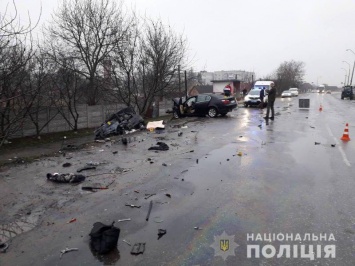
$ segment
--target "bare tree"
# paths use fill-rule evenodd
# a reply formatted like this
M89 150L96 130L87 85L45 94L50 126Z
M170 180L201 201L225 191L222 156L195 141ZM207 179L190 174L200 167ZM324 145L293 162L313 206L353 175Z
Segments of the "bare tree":
M145 27L140 39L141 63L142 66L136 76L140 77L140 81L136 81L134 85L133 97L135 103L138 107L140 113L145 114L152 104L156 96L163 96L165 91L173 84L177 82L176 76L177 78L178 65L183 65L186 55L186 39L181 35L175 34L170 27L165 27L161 21L148 21L144 23Z
M27 109L27 115L29 119L34 125L37 137L40 138L40 134L49 123L56 117L60 110L51 106L55 105L55 98L53 94L53 89L54 87L51 70L51 66L50 62L39 49L30 62L30 73L27 78L26 87L27 93L22 94L23 100Z
M292 61L286 61L280 64L278 68L275 73L276 78L276 82L278 90L278 94L280 94L283 90L287 90L292 87L300 87L303 82L303 77L305 73L304 66L304 62L291 60Z
M96 87L98 77L102 76L103 68L103 64L105 60L110 60L110 55L113 49L118 46L123 46L126 40L126 34L130 25L130 21L126 18L121 1L118 5L114 0L64 0L62 4L52 17L53 20L46 29L46 33L48 37L47 44L51 48L48 54L59 64L63 63L59 58L67 57L74 61L71 70L76 72L88 80L87 95L87 104L94 105L100 100L101 92L97 85Z
M74 60L68 60L67 58L63 58L59 61L57 57L57 61L61 67L57 68L55 73L52 77L53 86L52 91L53 96L59 100L53 102L59 112L72 130L76 131L78 128L79 115L78 106L79 103L84 94L84 87L87 86L87 82L79 75L77 71L73 71L75 68L74 64Z
M114 47L111 59L108 64L110 68L109 75L110 73L109 84L109 91L108 95L129 106L132 105L133 88L141 75L144 71L142 68L144 67L143 62L140 57L139 51L140 49L139 36L141 33L139 29L139 21L134 15L133 17L130 29L126 33L126 41L123 43L119 43Z
M36 25L32 26L30 18L27 25L23 25L18 22L17 8L14 1L12 2L15 13L12 15L9 10L9 4L5 9L4 13L0 13L0 147L4 142L5 140L15 134L24 122L27 109L22 96L23 94L27 93L24 82L29 70L28 68L29 62L33 55L32 45L31 32L37 25L39 20L37 21Z

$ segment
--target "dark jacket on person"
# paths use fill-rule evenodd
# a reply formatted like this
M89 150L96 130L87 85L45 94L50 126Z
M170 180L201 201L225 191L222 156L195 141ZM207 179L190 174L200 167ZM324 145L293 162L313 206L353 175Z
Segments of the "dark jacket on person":
M271 87L268 92L268 99L269 103L271 101L275 101L276 97L276 90L275 86L273 87Z
M259 97L262 102L263 100L265 95L265 91L266 90L262 89L260 91L260 96Z

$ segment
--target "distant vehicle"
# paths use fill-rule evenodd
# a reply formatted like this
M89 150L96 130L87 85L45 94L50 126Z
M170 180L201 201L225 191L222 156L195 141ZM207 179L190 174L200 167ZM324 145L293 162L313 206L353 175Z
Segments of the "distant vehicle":
M297 97L299 95L298 88L291 88L288 90L293 94L291 95Z
M264 89L269 90L271 87L271 83L275 83L272 81L256 81L254 85L253 89L259 89L259 90L263 88L266 88Z
M344 100L344 98L350 98L348 99L353 100L354 97L353 92L353 87L351 86L345 86L344 85L343 90L341 94L341 99Z
M319 85L317 89L317 92L320 93L324 93L325 91L325 85Z
M260 99L260 89L251 89L248 94L244 97L244 105L245 107L252 106L259 106L261 102ZM264 102L264 108L267 104L267 102L268 98L265 91Z
M173 114L174 118L177 118L187 116L208 116L213 118L220 114L221 116L225 116L229 112L237 107L237 102L233 96L226 96L218 94L198 94L200 95L188 97L185 101L185 97L173 99Z
M327 90L326 92L327 94L331 94L331 90Z
M284 98L289 97L293 97L292 92L290 90L286 90L282 92L281 97Z

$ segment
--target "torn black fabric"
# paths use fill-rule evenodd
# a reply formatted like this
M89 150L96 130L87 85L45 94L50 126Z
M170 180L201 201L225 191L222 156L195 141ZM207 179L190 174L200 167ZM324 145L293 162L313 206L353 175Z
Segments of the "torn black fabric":
M157 142L157 146L153 146L148 149L149 150L159 150L164 151L169 150L169 146L166 143L162 142Z
M65 174L53 173L55 174L47 173L47 179L53 182L60 183L77 183L82 182L84 181L86 177L83 175L79 175L71 173Z

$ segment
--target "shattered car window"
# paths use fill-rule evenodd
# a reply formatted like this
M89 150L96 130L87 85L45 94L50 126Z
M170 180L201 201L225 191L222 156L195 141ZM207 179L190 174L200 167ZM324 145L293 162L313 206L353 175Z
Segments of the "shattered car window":
M212 96L206 95L198 95L197 97L197 101L195 102L203 102L210 101L211 97Z

